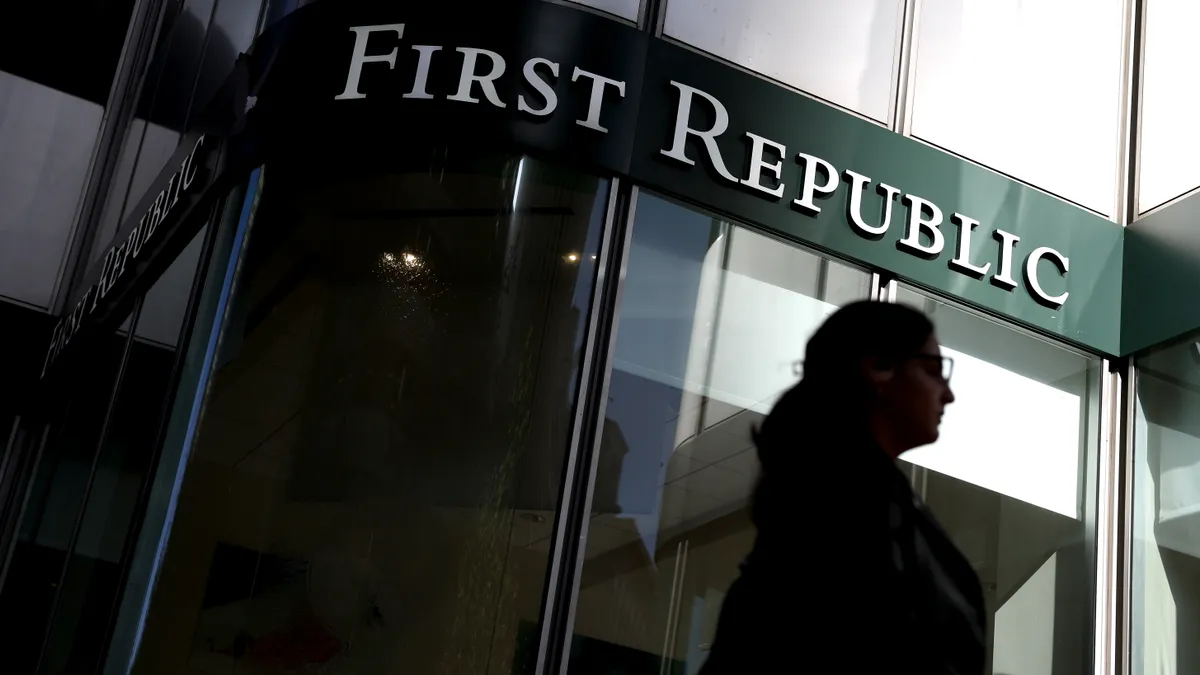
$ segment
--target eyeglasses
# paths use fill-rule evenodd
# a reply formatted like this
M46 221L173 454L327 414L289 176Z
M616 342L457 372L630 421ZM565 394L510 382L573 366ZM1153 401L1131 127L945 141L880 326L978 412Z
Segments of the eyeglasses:
M932 362L939 364L940 370L939 375L944 382L949 383L954 369L954 362L952 358L940 355L919 353L911 356L908 358Z

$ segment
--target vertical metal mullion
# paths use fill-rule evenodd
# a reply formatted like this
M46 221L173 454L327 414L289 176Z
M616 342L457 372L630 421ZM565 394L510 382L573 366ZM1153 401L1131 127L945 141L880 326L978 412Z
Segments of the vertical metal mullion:
M180 442L182 446L167 500L166 513L158 541L154 547L155 557L147 574L150 583L145 590L132 629L128 651L123 657L108 654L100 666L104 672L130 672L139 649L150 602L171 532L184 474L203 409L210 378L217 368L217 355L228 320L232 297L240 280L245 247L249 239L264 183L265 167L260 166L251 172L244 192L240 198L241 204L234 222L228 255L219 283L207 288L208 278L206 274L198 292L202 303L205 291L212 288L218 293L212 309L212 323L207 333L195 388L185 392L192 397L187 414L186 431ZM219 233L224 229L226 209L222 209L220 218L213 223ZM214 252L221 239L221 234L214 234L211 239ZM175 408L171 408L164 424L169 425ZM114 658L122 659L116 664L107 663ZM119 603L116 610L119 614L123 603ZM222 200L229 207L229 198ZM117 628L114 620L113 631Z
M1141 114L1146 0L1125 0L1124 25L1121 83L1121 104L1117 155L1115 220L1122 225L1128 225L1138 217L1139 209Z
M895 278L884 272L873 272L871 279L870 300L882 302L896 302L897 282Z
M80 499L80 505L74 521L65 551L64 561L51 605L37 660L39 670L45 656L65 588L65 583L70 567L71 560L79 539L98 467L99 461L115 410L132 350L138 320L144 303L143 298L138 298L130 317L129 329L122 353L93 452L87 478Z
M1095 562L1093 668L1094 675L1116 675L1119 661L1118 649L1123 642L1119 635L1121 622L1118 616L1121 571L1122 501L1126 496L1121 483L1126 472L1122 469L1122 456L1125 449L1125 399L1128 395L1127 376L1124 364L1105 360L1103 367L1104 374L1101 383L1101 422L1097 485L1097 498L1095 528Z
M921 0L904 0L903 4L900 34L897 41L895 77L893 81L893 97L889 107L889 129L903 135L909 135L911 128L911 99L915 74L914 58L917 41L917 23L919 19Z
M1114 675L1129 675L1132 670L1132 594L1133 582L1132 549L1134 541L1134 504L1135 444L1138 377L1134 359L1128 358L1124 366L1122 381L1122 397L1119 418L1123 426L1120 441L1118 495L1117 510L1117 541L1118 548L1116 581L1119 587L1114 597L1116 626L1114 643L1115 655Z
M606 409L610 367L625 273L632 211L636 204L637 188L615 179L612 184L589 318L569 452L563 476L563 485L543 600L542 619L535 673L545 675L564 672L569 661L569 650L581 567L588 530L601 429Z
M638 25L639 30L649 33L654 36L661 36L665 19L666 9L666 3L670 0L642 0L639 20Z

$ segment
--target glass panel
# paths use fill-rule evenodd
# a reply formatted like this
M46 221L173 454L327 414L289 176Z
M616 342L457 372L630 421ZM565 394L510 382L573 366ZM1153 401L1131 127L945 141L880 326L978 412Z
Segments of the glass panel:
M784 243L643 193L638 199L615 350L574 629L571 670L576 673L696 673L713 636L720 604L755 536L747 503L758 473L757 456L751 445L750 428L762 420L777 398L798 379L794 365L802 357L806 339L839 305L868 296L871 277Z
M1200 168L1194 160L1200 150L1200 131L1195 124L1193 111L1200 105L1200 95L1194 87L1182 86L1200 67L1200 45L1192 28L1200 22L1200 4L1184 1L1150 0L1145 3L1144 16L1143 60L1141 80L1140 123L1139 209L1144 212L1200 185Z
M57 412L53 433L35 473L4 585L0 590L0 625L5 627L5 670L17 673L35 672L74 531L83 506L83 497L97 454L102 426L109 409L127 338L118 331L105 336L96 336L94 351L77 354L72 363L71 381L64 396L48 403L48 407Z
M0 71L0 154L9 170L0 175L0 230L0 295L43 307L49 306L62 259L74 220L77 201L84 183L103 110L100 105Z
M1123 0L922 0L915 41L915 84L912 96L912 134L1104 214L1112 214L1115 207L1124 10Z
M935 322L943 353L954 359L952 387L957 400L947 408L937 443L905 453L901 461L913 477L914 490L922 497L981 578L986 604L994 617L990 623L991 667L993 673L1089 673L1093 618L1092 612L1094 552L1089 514L1096 476L1089 466L1098 445L1101 362L924 297L902 286L898 300L925 310Z
M601 10L632 21L637 21L640 9L640 0L568 0L571 2Z
M25 2L6 3L0 27L0 153L5 167L0 176L0 295L41 307L49 307L74 221L105 106L124 42L134 0L70 4ZM87 58L31 58L29 44L70 45L70 50Z
M1200 626L1200 435L1200 349L1196 336L1138 358L1134 451L1131 672L1135 675L1180 675L1200 669L1200 646L1194 638Z
M664 34L882 122L888 119L893 88L896 46L902 17L902 0L693 0L668 0Z
M113 179L112 188L107 195L100 224L92 245L91 258L93 265L108 249L121 222L137 204L176 149L182 132L186 129L206 48L206 40L210 38L216 42L213 50L222 51L229 48L228 38L219 31L208 34L217 0L175 0L164 7L164 20L159 32L161 36L146 74L135 115L123 144ZM244 3L256 7L256 2Z
M539 545L553 525L573 412L586 321L596 273L594 262L607 205L608 182L524 158L494 157L343 173L338 162L269 166L199 422L135 663L134 673L325 670L329 672L508 673L532 668L528 640L537 634L548 555Z
M112 629L113 636L102 673L127 675L141 634L150 587L159 567L167 525L173 516L172 511L179 485L181 466L186 464L185 442L199 413L199 401L207 385L207 378L225 301L250 215L249 205L258 193L260 171L254 171L250 180L251 190L239 185L226 197L210 257L213 262L206 271L186 352L176 387L178 392L167 420L163 444L159 452L140 533L134 547L120 605Z
M174 347L183 324L189 286L196 272L197 255L178 257L145 296L137 321L136 335L121 381L98 457L84 510L79 538L70 556L47 648L38 673L89 673L95 671L111 620L127 555L126 548L147 482L176 356ZM198 251L204 240L204 228L186 249ZM177 292L180 278L188 281L183 293ZM159 342L142 338L145 333L161 337Z

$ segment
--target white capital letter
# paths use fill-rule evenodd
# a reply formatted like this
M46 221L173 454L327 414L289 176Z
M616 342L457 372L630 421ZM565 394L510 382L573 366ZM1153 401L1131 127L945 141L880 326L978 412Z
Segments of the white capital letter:
M724 106L714 97L702 91L672 80L670 84L680 90L680 98L674 128L674 134L671 150L660 150L661 154L689 165L695 165L694 161L688 158L685 151L687 137L690 133L701 139L705 146L710 160L717 173L730 182L738 183L738 179L729 172L724 163L715 138L725 132L729 123L729 115ZM715 121L713 127L707 131L694 130L688 126L690 118L692 98L694 94L698 94L713 106L715 111Z
M1066 291L1056 296L1050 296L1043 290L1038 277L1038 262L1045 257L1049 257L1058 269L1061 275L1065 276L1069 270L1069 259L1054 249L1047 247L1039 247L1026 260L1025 275L1030 288L1040 301L1056 309L1062 306L1070 294Z
M335 100L354 99L366 98L358 90L363 64L371 62L387 62L390 69L394 69L398 48L394 47L392 51L385 55L366 55L366 49L370 34L374 32L392 31L396 33L398 38L402 38L403 34L404 24L383 24L385 25L359 26L350 28L355 34L355 44L345 88L342 93L334 97Z
M749 175L746 179L741 181L742 184L770 195L777 198L782 197L785 187L782 181L782 172L783 158L787 152L785 146L747 131L746 135L752 140ZM763 169L769 171L780 185L773 189L765 187L761 183ZM763 162L764 148L768 144L779 154L779 159L771 164Z
M202 134L197 140L192 150L185 159L180 170L182 174L181 179L181 190L189 190L196 176L195 156L198 149L202 147L206 138Z
M402 98L421 99L430 99L434 98L426 89L431 61L433 53L441 50L442 46L417 45L412 48L419 53L419 59L413 86L411 91L403 95Z
M943 222L943 215L940 209L932 202L910 194L905 194L901 200L909 205L909 216L906 236L898 242L897 246L920 257L933 258L940 254L944 246L944 238L938 226ZM931 235L932 243L927 246L921 242L920 233L923 228ZM932 216L928 219L924 219L924 211L927 206Z
M486 97L491 104L499 108L504 108L505 104L499 99L494 82L505 72L505 61L501 55L487 50L474 48L457 48L457 52L465 54L457 93L446 99L463 102L479 103L479 100L471 96L471 91L474 83L479 83ZM477 59L480 54L487 55L492 61L491 73L482 76L475 73L475 67Z
M545 99L546 103L541 109L535 110L528 105L523 94L518 96L518 110L537 116L543 116L551 114L557 107L557 97L555 91L547 82L537 75L535 68L539 65L547 65L552 76L557 78L559 74L559 64L540 57L530 58L524 65L523 72L526 81Z
M862 214L862 196L871 179L854 171L847 169L843 173L851 182L851 191L848 209L851 225L861 234L870 238L874 238L884 235L889 227L893 204L896 197L900 194L900 190L886 184L880 183L877 189L884 198L884 210L881 224L877 226L868 225L865 221Z
M956 256L948 262L950 268L976 278L981 278L987 274L990 269L990 261L981 267L970 263L972 230L981 223L978 221L955 212L950 219L958 224L959 236Z
M793 201L793 205L799 208L806 213L814 216L820 212L821 208L815 204L814 199L816 193L827 195L832 194L836 189L838 181L838 172L830 163L821 158L798 152L797 157L802 163L804 167L804 173L801 191L801 197ZM823 185L817 185L818 167L826 172L826 179Z
M577 120L576 124L588 128L607 133L607 129L599 124L599 120L603 99L605 85L615 85L621 98L625 96L625 85L624 81L613 80L581 69L576 67L573 72L571 82L577 81L580 76L592 78L592 83L587 118L583 120Z
M1012 277L1012 255L1015 244L1021 239L1017 236L997 228L993 233L993 237L1000 242L1000 273L993 276L990 280L996 286L1011 290L1017 286L1017 282Z

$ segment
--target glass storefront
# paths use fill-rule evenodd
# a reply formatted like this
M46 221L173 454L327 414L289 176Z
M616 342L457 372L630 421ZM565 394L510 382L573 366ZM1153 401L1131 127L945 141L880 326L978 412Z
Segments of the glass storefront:
M1200 431L1200 352L1195 334L1182 341L1152 351L1139 358L1134 416L1133 475L1131 670L1132 675L1179 675L1196 671L1200 664L1200 649L1191 638L1200 623Z
M596 277L598 248L609 199L608 181L552 166L529 157L494 155L456 161L444 150L435 164L356 173L311 166L268 165L235 286L146 623L134 672L223 672L235 667L275 673L316 666L346 672L524 672L539 619L548 555L543 539L554 520L576 398L582 345Z
M781 394L799 378L797 368L807 338L839 305L869 297L870 275L743 227L644 193L636 204L610 378L578 595L569 673L576 674L694 672L712 640L721 601L755 538L747 503L757 479L758 463L749 435Z
M954 359L953 389L957 400L947 409L938 443L905 453L901 461L911 474L914 487L979 574L990 611L991 672L997 674L1090 672L1091 665L1095 556L1094 543L1097 464L1100 442L1101 360L1046 341L901 287L896 299L924 310L935 322L943 353Z
M1120 448L1119 377L1124 344L1121 225L912 139L915 135L1108 214L1111 184L1031 175L970 139L1004 140L985 124L963 134L929 116L940 76L910 45L956 48L953 20L972 3L861 0L861 12L822 14L820 3L532 2L511 16L493 8L487 32L454 24L444 6L397 9L356 2L181 3L148 71L161 84L177 69L188 92L145 88L85 258L94 261L67 312L96 312L84 367L64 377L49 415L18 427L8 445L25 448L20 465L31 477L18 528L4 519L0 543L16 542L0 570L0 619L17 616L15 673L437 673L461 675L695 675L706 661L722 602L756 536L747 508L760 471L750 433L802 373L805 341L840 306L870 298L914 305L933 318L944 352L955 360L954 395L938 443L907 453L899 465L982 579L988 612L987 675L1118 673L1105 656L1129 646L1133 675L1193 673L1200 654L1186 638L1200 621L1193 508L1189 376L1200 353L1191 341L1139 357L1134 448ZM1134 470L1131 595L1110 600L1122 571L1104 568L1121 542L1118 463L1128 449ZM772 25L822 25L853 42L804 65ZM817 518L854 492L846 476L803 475L794 484ZM1110 61L1113 5L1084 36ZM19 502L7 464L0 463L0 504ZM203 154L165 158L185 130ZM1128 645L1111 641L1126 600L1131 619ZM856 76L830 80L827 70L856 54ZM216 91L218 124L192 129ZM579 35L578 42L526 38L530 29ZM853 111L852 115L777 85L795 86ZM127 253L162 226L145 259ZM829 555L798 534L804 556Z

